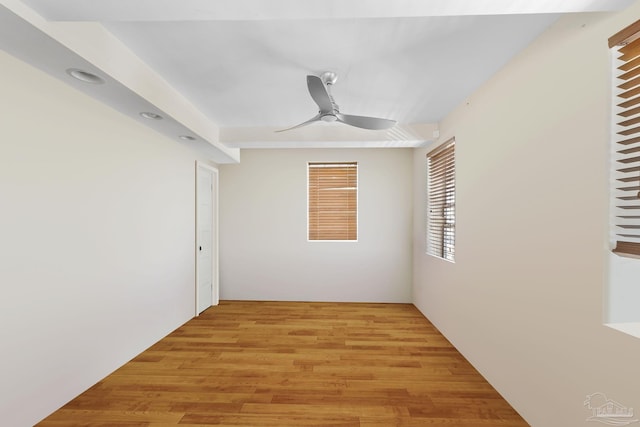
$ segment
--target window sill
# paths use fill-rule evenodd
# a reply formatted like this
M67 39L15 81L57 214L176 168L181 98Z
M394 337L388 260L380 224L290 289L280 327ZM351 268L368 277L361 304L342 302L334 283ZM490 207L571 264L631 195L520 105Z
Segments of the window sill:
M441 260L450 263L455 264L455 259L453 260L449 259L436 255L426 252L425 253L426 256Z
M623 323L605 323L605 327L606 326L624 333L635 337L640 339L640 322L625 322Z
M623 252L615 251L617 250L612 250L612 253L620 257L635 259L640 259L640 255L632 254Z

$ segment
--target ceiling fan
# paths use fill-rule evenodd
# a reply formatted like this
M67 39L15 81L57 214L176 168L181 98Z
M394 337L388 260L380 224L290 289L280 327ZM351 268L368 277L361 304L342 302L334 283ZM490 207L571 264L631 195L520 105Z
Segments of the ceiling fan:
M395 120L371 117L350 115L340 113L339 108L331 95L330 88L337 80L337 74L333 72L328 71L323 73L320 77L312 75L307 75L307 84L310 95L319 107L319 111L317 115L310 119L298 125L286 129L275 131L281 132L305 126L317 121L332 122L336 121L342 123L360 128L372 130L381 130L390 128L396 124Z

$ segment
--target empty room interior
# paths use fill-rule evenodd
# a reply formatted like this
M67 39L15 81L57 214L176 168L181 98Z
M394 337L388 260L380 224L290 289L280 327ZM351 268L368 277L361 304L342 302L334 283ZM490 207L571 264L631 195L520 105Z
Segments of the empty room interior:
M214 335L233 322L234 310L246 320L270 308L282 317L296 306L330 313L316 319L318 326L341 320L335 306L358 310L389 306L436 330L528 425L540 427L638 423L640 403L640 216L633 215L640 185L640 65L640 0L542 2L443 0L389 2L369 0L311 2L280 0L85 1L0 0L0 357L0 425L18 427L37 424L126 364L148 349L189 331ZM366 406L349 422L317 425L511 425L470 397L465 404L478 406L479 420L465 424L415 410L367 418ZM333 234L345 221L313 214L330 208L310 196L316 193L351 202L348 234ZM406 378L423 375L408 352L391 372L412 372ZM422 340L413 330L391 338L399 352ZM119 425L155 426L140 409L139 419ZM316 184L330 172L347 184ZM324 367L310 362L296 367L296 375ZM210 421L184 418L182 425L215 425ZM335 396L351 396L347 379ZM300 332L301 353L312 339ZM327 346L323 358L327 370L332 356ZM376 335L375 325L357 336Z

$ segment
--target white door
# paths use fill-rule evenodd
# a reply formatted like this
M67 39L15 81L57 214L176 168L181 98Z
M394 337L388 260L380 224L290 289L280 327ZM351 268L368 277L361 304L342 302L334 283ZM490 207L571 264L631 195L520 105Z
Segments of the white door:
M201 313L210 306L218 304L218 294L217 213L217 170L207 165L197 162L196 167L196 315Z

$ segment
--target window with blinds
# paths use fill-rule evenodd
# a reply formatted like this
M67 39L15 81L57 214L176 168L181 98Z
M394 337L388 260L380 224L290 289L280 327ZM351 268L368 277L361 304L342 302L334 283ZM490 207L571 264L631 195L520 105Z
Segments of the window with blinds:
M357 219L358 215L357 204L357 195L358 177L357 162L347 162L343 163L308 163L308 240L313 241L357 241Z
M614 74L613 108L614 124L612 143L612 186L611 190L612 204L612 240L616 242L615 252L622 255L640 256L640 20L609 38L609 46L612 50Z
M456 140L452 139L427 155L428 180L427 185L427 253L454 262L455 248L455 159L454 150Z

